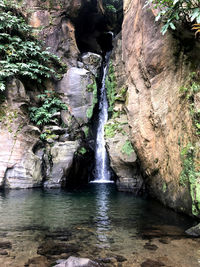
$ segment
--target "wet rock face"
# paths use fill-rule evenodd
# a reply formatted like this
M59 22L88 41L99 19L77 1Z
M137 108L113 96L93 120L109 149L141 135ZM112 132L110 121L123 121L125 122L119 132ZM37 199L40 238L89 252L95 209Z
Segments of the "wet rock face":
M71 66L76 66L77 59L79 52L76 43L74 30L74 26L71 20L78 15L79 10L82 4L81 0L71 1L60 0L54 1L45 0L47 1L32 0L32 1L25 0L23 3L22 8L26 17L27 17L30 24L32 26L36 29L38 29L38 34L39 38L45 41L46 47L50 47L50 51L54 53L60 57L64 62Z
M27 107L29 99L25 91L23 84L18 80L14 79L7 86L7 99L1 106L1 110L0 149L0 160L1 164L0 171L0 186L10 188L27 188L40 186L42 181L41 168L41 163L39 158L33 153L32 149L38 138L40 133L39 129L36 127L27 126L28 120L24 112Z
M91 115L93 111L94 106L97 100L96 84L95 77L97 74L101 65L102 59L99 55L92 53L85 53L82 57L82 62L79 62L80 68L73 67L69 69L62 79L58 84L57 87L58 92L63 94L63 101L67 104L72 116L74 116L79 124L88 123L90 117L88 114L88 110L91 110Z
M49 149L48 153L45 158L46 167L48 171L47 174L44 185L44 187L49 188L60 188L62 184L65 180L68 175L73 162L74 154L80 144L76 141L67 141L62 143L56 142L53 147L49 147Z
M194 51L185 52L183 45L169 33L164 36L161 35L160 30L161 25L155 23L155 19L153 13L148 8L143 8L145 1L136 1L124 0L124 11L125 15L122 30L122 42L123 60L125 63L125 71L127 75L126 83L128 88L127 94L126 105L129 125L131 126L131 135L133 144L137 151L141 164L151 194L159 199L165 204L188 214L192 214L192 195L191 190L197 191L196 186L190 189L186 186L180 186L180 175L183 167L183 163L180 155L182 150L191 141L198 151L197 138L194 134L189 104L180 93L180 87L184 85L185 80L189 75L191 71L190 66L185 59L192 58L192 64L196 64L199 59L195 60ZM194 162L197 160L198 152L194 158ZM197 95L194 100L197 101L198 97ZM196 52L198 48L196 45Z
M115 85L115 104L113 110L113 117L109 119L105 128L106 144L110 160L110 164L112 168L117 176L117 188L121 191L131 192L135 194L139 193L143 187L143 180L138 167L138 158L131 143L131 136L130 127L128 123L128 119L125 106L127 95L126 91L127 85L126 86L127 75L126 75L124 63L122 59L122 44L121 33L115 38L114 48L111 57L110 61L114 69Z
M138 170L138 163L137 156L134 150L129 142L129 127L127 121L127 115L122 115L117 119L108 121L108 125L119 123L121 126L124 132L118 131L115 132L114 136L106 138L106 145L110 160L110 164L112 168L117 176L117 184L118 190L122 191L131 192L135 194L139 193L142 188L143 180ZM126 149L127 144L128 148Z
M186 230L186 234L190 236L199 237L200 235L200 224L197 225Z

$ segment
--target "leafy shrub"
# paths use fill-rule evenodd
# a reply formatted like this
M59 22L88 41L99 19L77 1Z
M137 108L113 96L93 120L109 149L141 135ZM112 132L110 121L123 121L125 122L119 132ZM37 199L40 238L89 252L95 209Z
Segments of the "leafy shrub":
M123 129L123 125L127 123L121 123L115 120L114 119L114 124L113 122L109 122L104 126L105 134L106 138L110 138L114 137L116 133L122 133L124 136L126 133Z
M59 75L57 75L55 70L52 66L56 63L61 68L61 63L59 62L58 57L52 54L48 51L42 49L42 43L33 37L33 31L31 27L27 24L23 16L16 7L5 0L0 0L0 68L0 90L5 90L5 83L7 79L13 76L20 78L26 78L31 80L35 80L40 83L43 78L49 78L53 76L59 79Z
M121 152L127 155L130 156L134 151L133 147L130 141L128 140L126 140L126 141L122 147L121 151L123 151Z
M79 147L78 154L79 152L82 156L83 155L87 153L87 151L85 147L81 147L80 149Z
M41 103L40 107L31 107L30 110L30 120L38 126L43 127L43 126L48 124L51 120L53 115L57 112L61 110L67 110L67 106L61 101L56 93L52 91L45 91L45 93L43 94L38 95L38 97L41 101Z
M161 31L163 35L164 35L169 28L170 28L175 31L177 23L200 23L200 12L199 1L177 0L147 0L146 3L147 5L152 4L154 8L158 9L159 11L158 15L156 17L156 21L160 20L165 23L164 24Z

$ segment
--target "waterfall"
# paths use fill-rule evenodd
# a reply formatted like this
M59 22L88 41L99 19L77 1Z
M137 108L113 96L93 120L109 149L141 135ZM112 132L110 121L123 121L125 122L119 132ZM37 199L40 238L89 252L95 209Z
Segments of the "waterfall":
M113 182L109 180L111 176L109 164L108 157L105 145L104 132L104 125L106 124L108 117L108 103L107 99L105 83L106 83L106 77L108 72L109 66L109 61L110 53L112 52L107 52L103 70L103 75L100 92L99 105L99 111L97 129L96 143L95 150L95 180L92 182L100 183L104 183Z

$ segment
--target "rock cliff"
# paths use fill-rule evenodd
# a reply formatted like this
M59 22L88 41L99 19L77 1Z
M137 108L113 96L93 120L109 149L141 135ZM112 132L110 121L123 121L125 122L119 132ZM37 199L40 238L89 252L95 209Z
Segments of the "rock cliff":
M81 56L77 45L75 34L75 21L84 5L81 1L38 1L24 1L21 4L21 10L31 26L34 27L36 37L44 41L46 47L50 47L50 51L60 57L62 61L67 65L67 71L60 81L44 80L42 86L37 84L37 82L30 83L25 81L24 84L19 80L14 78L8 81L5 96L2 95L2 101L0 111L1 115L0 120L1 129L0 152L0 187L13 188L28 188L44 186L50 188L57 188L70 182L66 181L69 174L74 163L74 156L77 152L76 159L88 150L81 144L88 134L88 124L93 114L93 110L97 100L96 84L95 80L100 67L102 59L101 56L93 53L86 53ZM39 106L38 96L45 90L53 91L60 95L62 100L67 106L69 110L63 110L54 114L46 127L37 127L30 121L29 110L30 106ZM81 173L87 176L87 170ZM81 154L78 152L80 147ZM85 162L88 165L87 159Z
M122 46L123 60L125 64L125 70L127 78L126 83L128 88L127 95L126 106L129 124L131 128L131 139L137 152L150 193L161 201L166 205L187 213L199 216L200 207L199 190L199 184L200 180L199 171L199 134L194 122L194 113L197 112L199 101L197 92L192 92L192 86L199 84L199 43L193 39L195 38L185 30L175 35L170 32L163 37L160 32L161 25L156 22L152 11L147 8L143 8L145 1L138 1L124 0L124 20L122 30ZM191 78L194 74L195 78Z

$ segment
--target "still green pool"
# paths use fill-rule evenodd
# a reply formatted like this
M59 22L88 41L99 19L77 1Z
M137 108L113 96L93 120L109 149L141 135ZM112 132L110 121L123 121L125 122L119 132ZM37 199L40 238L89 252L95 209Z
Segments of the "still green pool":
M68 192L63 190L52 190L46 191L38 189L32 190L15 190L0 193L0 267L9 266L15 267L22 266L50 266L60 259L66 259L70 256L86 257L96 261L102 266L143 266L162 266L181 267L200 266L200 244L199 239L188 238L185 234L185 230L192 226L193 222L190 218L176 213L169 209L150 199L139 198L127 193L118 192L113 184L92 184L79 191Z

